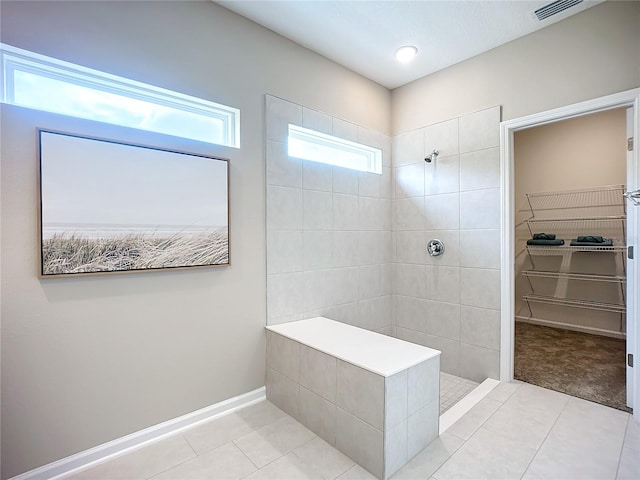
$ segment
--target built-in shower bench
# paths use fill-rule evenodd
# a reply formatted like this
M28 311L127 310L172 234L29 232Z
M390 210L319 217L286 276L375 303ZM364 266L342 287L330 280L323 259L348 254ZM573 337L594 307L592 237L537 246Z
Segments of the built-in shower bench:
M267 398L273 403L380 479L386 480L438 436L439 420L439 389L440 351L414 344L322 317L267 326L267 365L266 384Z

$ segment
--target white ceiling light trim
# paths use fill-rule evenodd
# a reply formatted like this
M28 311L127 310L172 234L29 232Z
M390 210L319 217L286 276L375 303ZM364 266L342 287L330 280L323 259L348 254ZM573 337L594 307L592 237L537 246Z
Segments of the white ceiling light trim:
M396 59L401 63L408 63L416 57L418 50L415 46L403 46L398 49L395 54Z

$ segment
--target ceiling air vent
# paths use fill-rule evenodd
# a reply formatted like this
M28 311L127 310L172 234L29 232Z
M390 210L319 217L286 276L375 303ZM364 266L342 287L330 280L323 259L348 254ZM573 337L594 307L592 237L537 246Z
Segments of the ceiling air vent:
M579 4L583 2L583 0L557 0L534 11L535 16L537 17L539 21L542 21L565 10Z

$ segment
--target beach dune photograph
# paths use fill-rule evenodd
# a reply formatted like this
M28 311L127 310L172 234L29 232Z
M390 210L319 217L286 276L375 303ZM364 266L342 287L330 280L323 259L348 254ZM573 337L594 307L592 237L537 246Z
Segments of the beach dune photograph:
M223 265L229 265L228 198L228 160L164 150L41 130L40 134L41 276L49 276Z

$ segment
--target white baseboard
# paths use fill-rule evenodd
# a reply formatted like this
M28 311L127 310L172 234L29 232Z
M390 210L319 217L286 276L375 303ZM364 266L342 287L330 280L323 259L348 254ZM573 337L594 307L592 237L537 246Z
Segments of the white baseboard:
M97 464L132 451L167 437L171 435L261 401L265 399L265 387L261 387L255 390L223 401L122 437L40 467L11 478L10 480L54 480L70 474L79 472Z
M448 410L444 414L440 416L439 429L439 434L441 435L452 425L488 394L494 388L501 382L497 380L488 378Z

